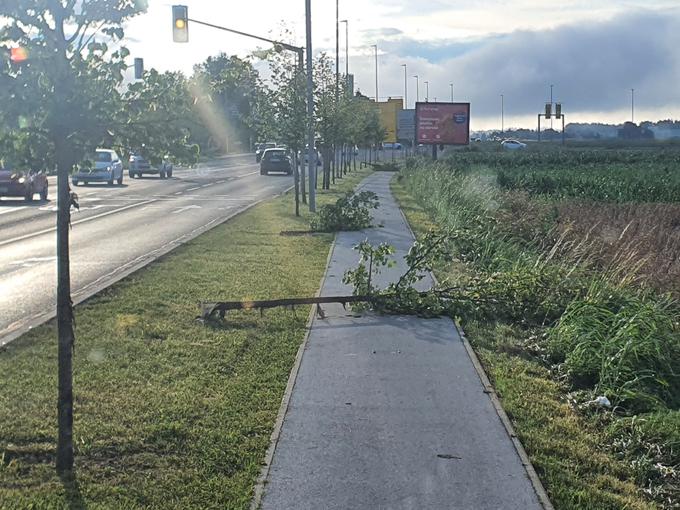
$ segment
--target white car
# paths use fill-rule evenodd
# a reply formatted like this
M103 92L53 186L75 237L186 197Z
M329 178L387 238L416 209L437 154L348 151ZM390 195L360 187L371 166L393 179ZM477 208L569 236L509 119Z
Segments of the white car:
M501 147L506 150L523 150L526 148L526 144L518 141L516 140L503 140L505 141L501 142Z
M118 155L114 150L106 149L97 149L93 157L89 168L81 168L71 176L72 183L75 187L81 182L86 184L90 182L106 182L110 185L113 185L115 180L119 186L123 184L123 164Z

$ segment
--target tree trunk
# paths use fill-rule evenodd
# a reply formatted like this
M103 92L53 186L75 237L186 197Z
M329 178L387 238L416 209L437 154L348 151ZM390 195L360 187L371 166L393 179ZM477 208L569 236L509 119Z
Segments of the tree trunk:
M58 177L57 248L57 308L58 342L58 434L56 469L58 474L64 476L73 472L74 464L73 439L73 399L72 366L74 342L73 315L70 280L69 239L71 196L68 181L70 168L67 162L69 158L66 154L66 142L63 138L56 144Z
M304 162L304 157L302 157L301 162L300 183L301 187L302 203L307 205L307 201L306 178L306 166ZM308 157L312 157L309 154Z
M293 170L294 180L295 202L295 214L298 218L300 215L300 188L299 175L298 160L297 149L293 153Z

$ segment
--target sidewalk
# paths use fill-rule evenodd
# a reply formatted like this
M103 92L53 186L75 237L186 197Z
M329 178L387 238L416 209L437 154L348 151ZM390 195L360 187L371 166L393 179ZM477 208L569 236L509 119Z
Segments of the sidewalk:
M452 320L363 314L360 318L338 306L323 307L327 318L314 320L265 485L261 509L542 509L527 473L484 388ZM378 172L368 177L360 187L378 193L381 205L374 215L375 223L384 227L338 235L321 295L347 294L352 292L341 282L344 271L357 265L358 254L351 248L367 237L374 245L385 240L397 248L396 258L402 258L414 240L388 188L393 174ZM386 270L378 281L381 287L404 271L402 260L395 269ZM432 281L422 283L428 288Z

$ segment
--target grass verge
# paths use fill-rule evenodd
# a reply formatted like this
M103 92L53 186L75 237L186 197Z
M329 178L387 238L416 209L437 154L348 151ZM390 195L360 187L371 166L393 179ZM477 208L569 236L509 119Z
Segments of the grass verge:
M608 450L606 433L596 416L590 417L579 414L565 398L566 390L551 375L543 365L526 355L525 345L532 333L514 325L473 322L467 325L466 332L498 394L509 417L556 509L644 509L657 507L644 497L632 466ZM392 190L416 235L420 237L437 225L399 181L393 180ZM448 278L454 281L465 280L471 276L467 267L459 262L435 268L435 274L441 279Z
M295 219L292 194L263 203L201 236L77 307L74 370L75 406L74 430L77 484L65 488L54 472L56 433L56 327L52 322L36 329L0 351L1 390L0 395L0 508L248 508L295 355L305 332L307 310L269 310L262 316L256 312L231 313L223 323L207 326L195 321L200 300L272 298L313 295L318 288L333 235L283 236L282 231L308 230L309 214ZM366 169L339 181L336 190L318 193L318 204L334 202L369 173Z

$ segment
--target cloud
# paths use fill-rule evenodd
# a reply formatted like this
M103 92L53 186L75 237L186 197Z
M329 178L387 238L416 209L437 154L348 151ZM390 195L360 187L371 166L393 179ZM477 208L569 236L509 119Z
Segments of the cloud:
M421 99L423 99L423 79L430 82L430 98L449 99L449 82L454 82L457 98L471 101L474 114L480 117L498 116L501 92L505 96L506 114L518 116L536 115L549 97L549 85L554 83L554 97L563 103L565 113L620 111L630 105L630 89L635 88L636 103L645 108L668 109L668 117L677 116L680 109L680 95L677 91L680 75L680 9L655 10L637 10L618 15L607 20L559 26L550 30L531 31L523 30L472 41L443 40L419 42L405 37L390 40L380 46L389 52L383 55L381 63L381 95L401 95L404 82L398 71L400 64L407 63L410 75L419 74L421 79ZM372 68L368 59L360 61L359 83L371 83ZM412 100L414 82L410 82Z

